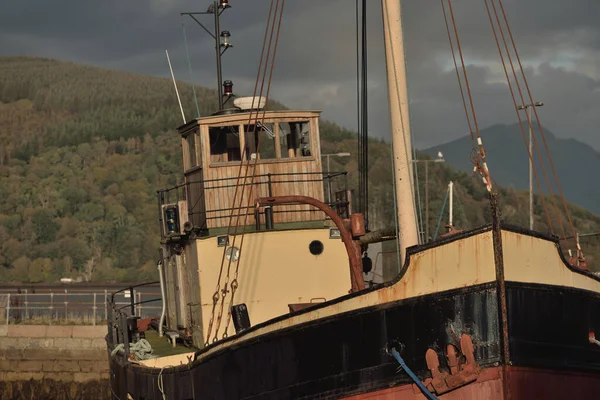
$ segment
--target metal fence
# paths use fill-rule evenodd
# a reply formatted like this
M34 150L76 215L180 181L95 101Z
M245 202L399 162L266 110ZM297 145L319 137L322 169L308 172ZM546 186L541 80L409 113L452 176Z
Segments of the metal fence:
M34 293L26 289L15 292L0 292L0 323L9 324L29 323L50 324L60 324L69 323L94 325L106 323L109 317L110 298L112 290L106 289L100 291L89 290L65 289L58 291L51 291ZM161 293L154 288L146 288L146 290L138 290L124 291L115 295L114 304L118 306L126 306L134 302L138 304L137 313L143 318L153 317L160 313L161 307Z

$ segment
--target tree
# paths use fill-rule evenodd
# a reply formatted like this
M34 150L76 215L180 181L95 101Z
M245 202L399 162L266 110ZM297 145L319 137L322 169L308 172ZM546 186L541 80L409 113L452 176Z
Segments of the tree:
M56 235L60 228L60 224L56 221L52 211L47 209L38 209L33 213L31 220L38 244L42 244L51 242L55 240Z

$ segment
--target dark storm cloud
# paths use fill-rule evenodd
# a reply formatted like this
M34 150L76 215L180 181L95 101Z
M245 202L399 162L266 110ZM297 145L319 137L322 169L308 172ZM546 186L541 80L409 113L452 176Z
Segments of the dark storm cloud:
M18 54L37 55L168 77L164 50L168 48L177 79L189 80L179 12L205 11L209 2L187 0L105 1L95 2L20 0L3 7L0 17L0 54ZM539 0L504 0L507 14L536 99L544 100L546 105L540 112L542 123L559 136L579 138L600 150L600 139L594 134L600 118L596 111L600 105L600 3L596 0L558 0L550 2ZM351 128L356 125L355 0L287 0L283 21L271 96L292 107L324 109L324 117ZM467 129L449 48L440 2L432 0L404 0L403 5L411 114L415 142L419 148L450 140L467 133ZM453 4L479 122L482 127L499 122L512 123L516 118L482 0L454 0ZM224 78L234 80L236 93L250 94L254 86L269 0L229 0L233 7L222 15L222 29L230 30L235 46L223 56ZM389 131L382 34L380 1L369 0L369 76L370 132L385 138ZM188 17L185 21L195 83L215 88L214 48L210 38ZM202 18L210 26L210 17Z

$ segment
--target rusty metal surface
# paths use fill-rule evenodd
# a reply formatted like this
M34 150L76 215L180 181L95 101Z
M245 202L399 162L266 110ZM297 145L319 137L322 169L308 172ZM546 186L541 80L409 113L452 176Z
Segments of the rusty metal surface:
M352 228L351 226L352 236L355 237L359 237L365 235L365 230L364 217L362 214L356 213L351 215L351 222Z
M504 269L501 222L500 220L501 214L498 204L497 194L490 193L490 203L492 214L492 228L494 252L494 258L496 270L497 292L500 312L501 345L503 360L503 364L506 368L510 361L509 343L508 318L505 281L504 274ZM509 376L503 382L505 400L512 400L509 388Z
M600 398L600 374L589 374L577 372L571 372L520 367L508 367L508 374L509 390L513 399L517 400L532 399L564 399L568 400L577 399L595 399Z
M348 254L350 265L350 273L352 286L350 292L356 292L364 289L364 282L362 278L362 261L360 256L361 252L360 247L358 242L353 240L351 231L347 229L343 221L332 208L323 202L311 197L305 196L277 196L273 197L262 197L255 200L256 207L267 205L300 204L306 204L314 206L325 213L334 223L340 231L341 237Z
M449 372L440 370L440 361L436 352L431 348L426 351L426 360L427 366L431 373L432 377L427 379L423 382L430 392L440 395L469 384L476 381L481 371L481 369L475 360L473 343L469 335L463 334L460 340L460 354L453 344L446 345L446 361Z
M440 396L440 400L506 400L502 393L504 382L510 382L509 388L509 394L514 400L549 399L563 400L582 399L594 399L600 397L600 375L596 374L574 373L560 371L518 367L507 367L507 377L503 371L503 366L484 369L474 383L459 388L453 391ZM345 398L345 400L420 400L424 398L416 386L412 384L362 394Z
M315 303L296 303L292 304L288 304L288 307L291 313L292 312L299 311L316 305Z
M439 396L440 400L504 400L502 389L502 378L501 367L493 367L482 370L475 381L468 385L460 387L454 390ZM425 398L418 388L415 384L408 384L395 387L357 395L343 398L345 400L421 400ZM537 397L532 397L529 399L534 399Z
M600 389L600 377L596 375L567 373L563 371L557 371L515 367L508 367L508 371L510 384L509 389L510 396L516 400L547 399L567 400L576 399L593 399L599 397ZM476 382L440 396L440 400L505 400L502 391L503 384L506 380L501 367L492 367L484 370L479 376ZM420 400L424 398L415 385L404 385L396 387L344 398L346 400Z

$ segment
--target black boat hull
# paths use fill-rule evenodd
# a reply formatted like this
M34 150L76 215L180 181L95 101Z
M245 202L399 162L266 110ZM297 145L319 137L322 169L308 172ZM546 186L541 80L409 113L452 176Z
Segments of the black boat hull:
M438 353L442 368L446 366L443 354L449 343L459 348L460 335L467 334L473 340L475 360L482 369L476 382L468 383L446 394L442 398L570 398L574 392L584 396L600 395L600 347L588 341L589 330L600 329L600 297L594 292L563 287L505 282L508 329L507 336L503 335L500 302L496 282L466 288L442 292L365 308L273 332L222 349L198 360L189 366L160 370L131 365L121 357L111 358L112 388L118 398L127 399L128 392L135 400L162 399L159 382L167 399L290 399L387 398L401 399L420 398L410 379L386 351L391 346L397 346L407 364L423 380L431 377L425 360L425 352L431 348ZM472 393L487 393L493 397L470 397ZM508 352L504 352L504 337L508 337ZM417 397L400 396L402 390Z

